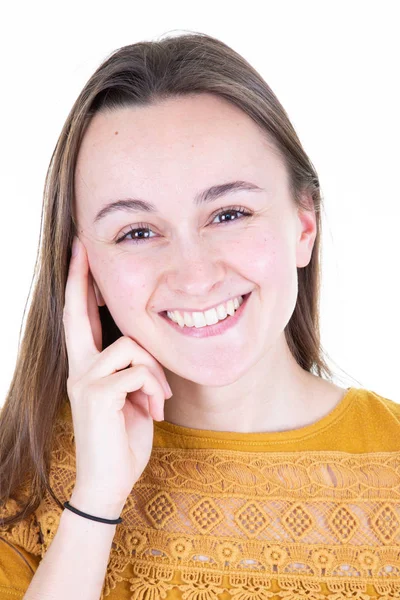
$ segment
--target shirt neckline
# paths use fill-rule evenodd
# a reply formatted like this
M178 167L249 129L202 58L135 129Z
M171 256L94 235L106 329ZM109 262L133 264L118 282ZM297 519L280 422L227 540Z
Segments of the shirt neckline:
M153 421L155 430L162 430L174 436L184 437L193 439L224 440L228 440L232 442L264 443L269 442L292 441L306 438L322 431L331 426L343 417L360 391L360 388L350 387L339 402L331 411L316 421L308 425L295 429L273 432L252 432L248 433L242 432L220 431L197 429L174 424L166 421Z

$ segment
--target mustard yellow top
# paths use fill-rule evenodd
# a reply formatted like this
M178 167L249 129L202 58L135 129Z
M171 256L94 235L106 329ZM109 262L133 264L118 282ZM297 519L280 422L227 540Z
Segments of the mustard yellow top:
M351 387L331 412L313 424L294 430L269 433L240 433L199 430L162 422L154 422L154 442L150 461L128 498L122 514L123 523L117 525L100 600L178 600L267 600L345 600L400 599L400 404L368 390ZM0 529L0 598L23 598L36 569L56 534L62 510L49 494L32 516L10 529ZM75 449L69 400L64 405L56 425L57 434L50 476L51 487L61 504L70 498L75 482ZM15 507L15 500L11 499L0 511L0 517Z

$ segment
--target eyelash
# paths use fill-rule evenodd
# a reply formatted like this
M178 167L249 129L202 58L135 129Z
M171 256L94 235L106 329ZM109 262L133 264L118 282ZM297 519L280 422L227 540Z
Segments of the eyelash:
M214 215L213 214L213 219L222 214L233 212L239 213L246 217L251 216L251 213L247 211L244 207L238 206L231 207L225 208L221 210ZM123 242L127 240L127 236L137 231L146 230L150 230L146 223L139 223L137 227L131 229L116 240L115 243L118 244ZM134 239L132 237L129 241L134 244L141 243L154 238L138 238ZM218 224L226 223L230 223L238 219L234 219L233 221L223 221Z

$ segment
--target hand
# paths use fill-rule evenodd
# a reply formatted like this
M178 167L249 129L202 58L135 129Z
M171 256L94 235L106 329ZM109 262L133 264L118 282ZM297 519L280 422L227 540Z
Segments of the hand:
M76 451L76 486L80 498L97 498L93 505L97 511L103 506L106 513L113 506L122 508L133 487L148 463L151 453L153 441L153 420L163 420L165 398L172 397L162 366L144 348L127 336L121 337L101 352L101 323L85 246L79 241L79 253L71 258L66 286L63 319L69 366L67 390L71 405ZM87 513L87 508L75 507Z

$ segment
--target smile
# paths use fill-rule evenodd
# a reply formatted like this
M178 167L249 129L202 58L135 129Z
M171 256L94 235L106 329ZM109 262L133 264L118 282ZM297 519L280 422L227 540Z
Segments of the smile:
M200 338L213 336L221 334L235 326L240 320L244 312L251 293L242 296L243 300L239 306L234 312L234 314L227 314L226 317L214 324L210 325L205 325L201 324L192 326L192 327L184 325L181 320L182 325L175 322L168 317L166 311L160 313L163 319L168 322L171 327L181 334L193 337ZM232 309L229 313L233 313Z

